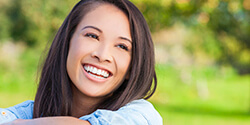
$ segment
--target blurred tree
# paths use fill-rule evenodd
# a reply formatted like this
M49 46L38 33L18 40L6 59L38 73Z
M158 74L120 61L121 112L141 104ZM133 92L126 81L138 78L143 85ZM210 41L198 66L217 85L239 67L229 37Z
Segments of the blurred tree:
M250 73L250 61L249 57L250 51L250 11L245 9L243 6L243 1L237 1L239 2L234 1L230 0L232 1L220 1L215 9L209 13L210 19L207 25L208 29L209 28L216 33L216 36L215 36L218 40L219 44L222 44L222 51L224 54L217 60L221 63L225 63L225 62L230 64L239 71L240 74ZM226 36L231 39L224 39L226 38L222 36Z
M242 74L250 73L250 0L156 0L130 0L136 4L143 13L152 31L155 32L172 26L177 23L183 24L194 31L196 37L201 37L202 41L193 41L187 44L192 53L197 52L194 46L200 45L199 46L207 55L213 57L219 64L224 65L224 64L233 66L236 69ZM26 42L29 46L46 43L52 38L62 22L73 6L79 0L52 0L0 0L0 42L10 38L16 41L21 41ZM203 44L198 44L194 42L200 42Z
M183 0L160 0L156 1L146 0L132 0L140 8L149 24L150 27L153 32L169 27L177 23L182 23L189 28L194 30L196 37L201 37L203 40L195 42L202 42L202 44L198 44L193 41L187 44L192 53L199 52L194 48L202 48L208 55L213 57L220 65L230 65L236 69L240 74L246 74L250 73L250 6L250 0ZM198 47L194 46L201 45Z
M5 35L6 37L10 37L15 41L21 41L25 42L29 45L32 46L34 45L47 43L48 40L53 37L55 33L66 16L69 12L73 5L76 1L68 0L64 0L63 2L60 0L52 0L54 1L48 0L10 0L6 2L4 2L8 5L7 7L3 6L3 7L0 6L4 11L5 12L0 12L0 16L4 15L2 16L4 17L0 19L1 23L0 27L5 30L1 30L0 34L1 36ZM2 36L0 39L2 42Z
M10 31L10 21L7 14L7 8L9 8L8 3L8 1L6 0L1 0L0 3L0 40L5 40L9 38L10 36L9 29Z

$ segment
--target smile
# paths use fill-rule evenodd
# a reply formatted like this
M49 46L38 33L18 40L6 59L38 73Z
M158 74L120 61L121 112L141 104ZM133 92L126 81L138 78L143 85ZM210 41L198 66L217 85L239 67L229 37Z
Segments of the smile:
M85 71L91 76L98 79L103 79L107 78L112 74L108 71L103 69L100 69L94 66L90 65L85 65L83 66Z

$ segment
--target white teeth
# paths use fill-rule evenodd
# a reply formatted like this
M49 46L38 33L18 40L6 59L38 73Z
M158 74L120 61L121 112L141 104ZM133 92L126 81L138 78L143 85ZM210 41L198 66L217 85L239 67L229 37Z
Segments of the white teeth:
M105 71L103 76L105 77L108 77L110 75L106 72Z
M90 69L90 67L88 66L84 66L85 70L89 71Z
M101 70L99 71L101 71L100 74L104 74L106 72Z
M102 70L100 69L98 69L97 72L98 75L101 75Z
M94 70L90 72L93 72L95 75L97 72L97 68L95 67L92 69Z
M103 79L108 77L109 75L110 74L106 71L101 69L97 69L96 67L88 66L84 66L84 69L88 72L92 72L88 74L90 74L90 75L96 78ZM93 74L101 75L101 76L97 76ZM101 77L102 75L104 77Z
M90 73L89 73L91 76L99 79L105 79L103 77L97 76Z

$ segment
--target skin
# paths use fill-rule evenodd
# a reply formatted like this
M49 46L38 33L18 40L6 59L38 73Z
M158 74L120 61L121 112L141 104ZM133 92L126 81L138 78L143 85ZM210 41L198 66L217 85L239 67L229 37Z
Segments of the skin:
M27 120L21 119L16 120L12 122L1 124L2 125L69 125L67 124L74 125L79 125L77 124L84 125L91 125L88 121L80 120L76 118L72 117L60 116L62 117L52 117L40 118Z
M127 17L122 11L113 5L105 4L86 14L84 18L80 23L77 28L70 42L70 46L69 51L67 62L67 71L69 76L73 83L73 107L80 107L72 111L74 113L73 116L79 117L83 114L88 114L94 111L96 105L102 101L116 89L123 81L128 70L131 58L131 50L132 46L130 33L129 24ZM107 78L101 79L94 78L84 71L83 65L90 65L98 69L102 69L111 73L112 75Z
M132 44L131 39L129 26L129 22L125 14L118 8L112 5L108 4L104 4L99 6L95 9L89 12L78 25L71 39L67 62L67 71L70 78L73 83L72 85L73 93L73 106L72 113L73 117L67 116L52 117L40 118L28 120L22 120L20 119L3 125L14 124L30 124L34 125L45 124L77 124L90 125L89 121L79 120L78 118L85 115L89 114L96 110L95 106L108 96L111 95L114 90L119 87L122 82L126 77L130 63L131 59ZM99 80L88 75L84 70L83 65L87 65L85 64L91 65L110 72L112 75L107 78L103 80Z

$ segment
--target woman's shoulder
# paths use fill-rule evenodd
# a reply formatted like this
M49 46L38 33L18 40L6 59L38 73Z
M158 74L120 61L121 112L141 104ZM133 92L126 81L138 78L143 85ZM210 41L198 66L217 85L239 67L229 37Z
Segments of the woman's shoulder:
M147 125L162 125L163 123L162 118L155 108L154 107L149 101L142 99L138 99L140 100L135 100L122 107L116 111L112 111L103 109L99 109L89 115L81 117L80 119L84 120L88 120L91 124L104 124L102 125L110 124L114 124L121 125L119 124L126 125L142 125L140 124Z
M162 118L159 113L150 102L144 99L138 99L140 100L135 100L129 103L123 107L118 110L118 111L121 110L121 111L123 110L125 111L129 109L130 110L132 110L139 113L140 114L146 119L148 123L151 123L159 125L163 123Z
M33 107L34 101L29 100L24 102L8 108L0 108L0 124L3 123L9 122L14 120L17 119L32 119L33 113Z
M140 99L132 101L123 107L118 110L120 110L127 107L127 108L129 107L131 107L129 108L134 107L138 108L144 106L152 108L154 108L154 106L148 101L144 99Z

